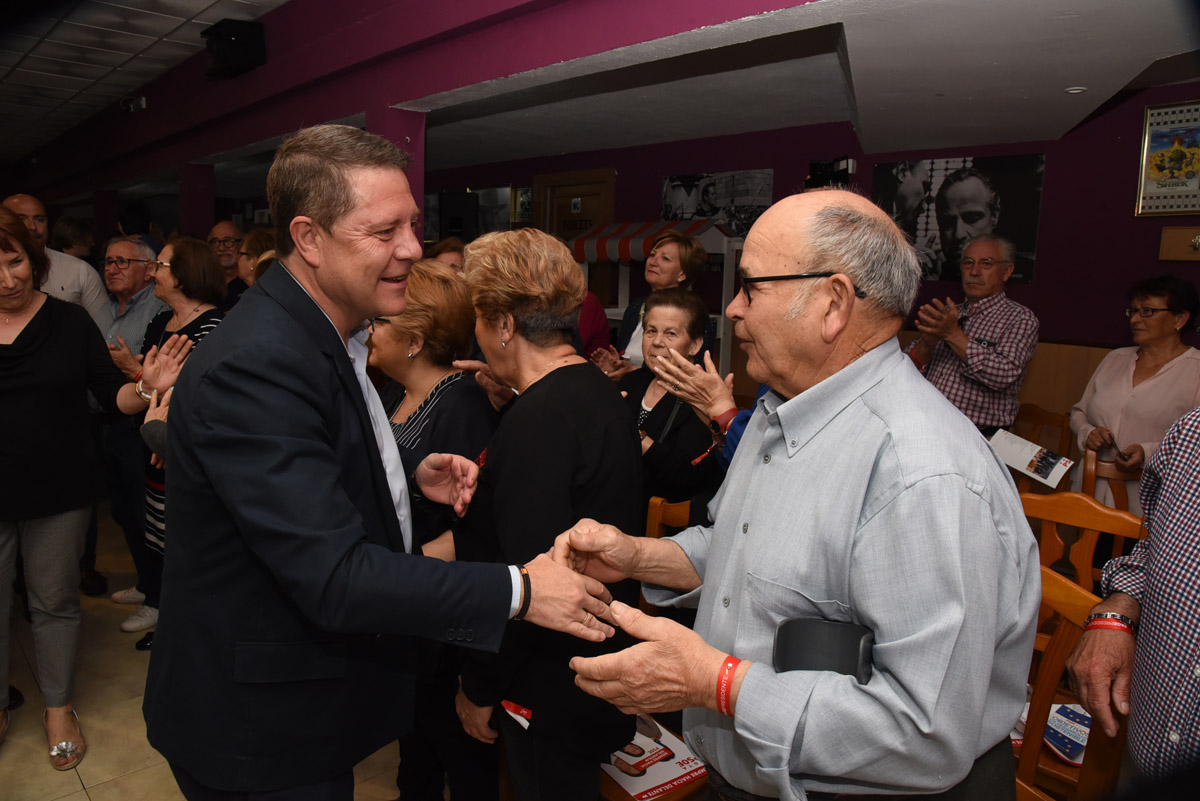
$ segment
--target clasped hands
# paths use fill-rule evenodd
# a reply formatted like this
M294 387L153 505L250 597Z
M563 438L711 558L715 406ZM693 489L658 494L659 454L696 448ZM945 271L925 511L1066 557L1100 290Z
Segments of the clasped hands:
M935 298L927 304L921 306L918 311L916 321L916 327L921 332L926 343L932 346L939 340L949 340L962 331L959 325L959 310L956 304L948 297L944 302Z
M666 618L652 617L616 600L608 606L607 620L641 642L621 651L591 658L573 657L569 664L577 674L575 684L590 694L608 701L627 714L673 711L688 707L715 707L716 680L725 655L709 645L694 631ZM645 557L638 538L626 536L614 527L585 518L556 539L552 554L555 562L598 581L610 583L637 576Z

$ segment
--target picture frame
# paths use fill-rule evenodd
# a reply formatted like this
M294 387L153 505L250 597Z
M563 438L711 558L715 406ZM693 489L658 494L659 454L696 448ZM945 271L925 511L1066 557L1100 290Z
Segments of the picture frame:
M1200 214L1200 100L1176 104L1147 106L1144 119L1138 189L1135 216L1190 215Z

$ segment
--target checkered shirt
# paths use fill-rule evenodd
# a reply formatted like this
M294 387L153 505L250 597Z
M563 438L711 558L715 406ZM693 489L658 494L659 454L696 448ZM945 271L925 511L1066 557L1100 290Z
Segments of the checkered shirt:
M1200 540L1200 406L1173 424L1144 470L1140 495L1149 535L1127 556L1111 560L1104 568L1101 586L1104 595L1119 591L1131 595L1141 604L1134 663L1128 745L1139 771L1154 779L1181 772L1200 760Z
M1011 300L1002 292L977 302L965 301L960 307L959 323L969 339L964 363L943 340L937 343L924 370L925 377L977 426L1008 426L1012 424L1019 408L1018 396L1028 364L1037 345L1039 322L1031 310Z

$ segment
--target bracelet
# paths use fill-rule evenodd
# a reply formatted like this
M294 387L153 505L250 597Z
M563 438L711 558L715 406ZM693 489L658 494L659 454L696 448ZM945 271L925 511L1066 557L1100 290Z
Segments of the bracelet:
M144 389L142 380L139 378L135 384L135 392L144 402L150 403L152 399L151 394L146 392Z
M522 600L519 609L512 619L520 621L524 619L529 610L532 596L531 578L526 566L523 564L517 566L522 580Z
M735 407L711 419L710 427L714 435L724 437L733 421L736 417L739 410Z
M1137 627L1135 622L1127 616L1116 612L1099 612L1090 614L1085 622L1085 631L1094 628L1106 628L1124 630L1134 633Z
M1117 620L1109 619L1097 619L1087 623L1084 628L1084 632L1093 630L1102 629L1122 631L1134 635L1134 629L1130 626Z
M730 655L725 658L718 676L717 691L717 709L719 713L728 716L732 715L730 708L730 696L734 674L741 660Z
M143 376L143 370L139 369L138 373L134 377L132 381L137 382L141 380Z

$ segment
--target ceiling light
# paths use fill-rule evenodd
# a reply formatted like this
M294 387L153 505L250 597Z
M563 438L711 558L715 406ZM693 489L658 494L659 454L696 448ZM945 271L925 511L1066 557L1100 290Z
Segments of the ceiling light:
M1074 87L1069 87L1064 90L1067 94L1081 94L1087 92L1087 87L1079 86L1072 86Z

